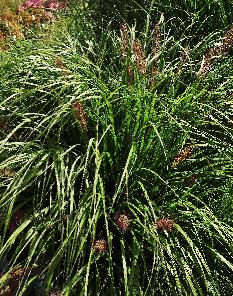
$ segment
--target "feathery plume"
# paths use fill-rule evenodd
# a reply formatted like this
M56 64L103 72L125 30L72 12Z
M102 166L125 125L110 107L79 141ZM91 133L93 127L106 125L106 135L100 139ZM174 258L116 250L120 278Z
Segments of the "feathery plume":
M150 78L149 87L154 87L156 83L155 77L157 76L159 72L158 65L158 59L161 49L161 34L160 23L156 23L158 24L155 24L153 32L153 37L152 52L154 60L153 59L151 74L152 78L151 80Z
M140 41L137 39L135 39L133 43L133 50L134 56L136 60L138 70L140 74L145 75L146 73L147 66L146 65L146 60L145 55L142 48Z
M160 53L161 47L161 31L159 23L157 23L154 28L154 32L153 37L154 35L153 44L153 54L156 55Z
M0 296L10 296L14 295L13 292L12 288L8 285L4 286L2 286L4 287L0 289Z
M82 103L81 102L77 102L72 105L74 106L72 106L75 112L75 117L79 120L81 127L85 130L89 129L88 128L87 114L86 113Z
M198 72L198 76L203 78L211 69L212 67L213 60L218 57L221 57L222 47L223 46L218 46L216 47L215 47L208 49L203 57L203 59L201 65L201 66Z
M233 27L232 25L231 29L228 30L224 36L223 40L222 49L223 55L225 55L229 54L230 50L233 45Z
M219 44L212 48L208 49L203 57L203 58L200 69L199 68L198 75L199 77L203 78L211 69L213 61L217 58L220 58L229 54L230 50L233 45L233 27L227 31L223 38L223 41Z
M160 27L159 23L157 23L154 28L153 41L153 45L152 49L153 55L154 57L158 57L159 54L161 50L161 34ZM157 60L155 60L153 61L152 70L152 76L156 76L158 73L158 64Z
M120 25L121 39L122 44L121 49L122 57L126 57L128 53L129 39L129 30L128 26L126 22L124 22Z
M190 56L188 48L182 48L181 52L180 53L180 61L182 65L186 63L190 58Z

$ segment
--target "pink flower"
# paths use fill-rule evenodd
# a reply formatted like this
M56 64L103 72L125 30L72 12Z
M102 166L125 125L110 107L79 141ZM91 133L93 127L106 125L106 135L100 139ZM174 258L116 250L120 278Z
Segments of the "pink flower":
M21 12L25 11L26 10L31 8L36 9L42 9L46 8L52 10L65 9L67 5L67 1L61 2L60 2L56 0L26 0L25 2L18 7L18 11Z
M28 0L26 1L21 5L18 7L18 11L21 12L26 10L30 8L44 8L44 5L46 0Z
M59 2L55 0L49 0L48 2L47 0L46 8L50 8L48 9L53 10L64 9L66 5L65 5L64 1L63 3L61 2Z
M45 11L44 14L46 20L50 21L54 20L55 16L54 15L51 11Z

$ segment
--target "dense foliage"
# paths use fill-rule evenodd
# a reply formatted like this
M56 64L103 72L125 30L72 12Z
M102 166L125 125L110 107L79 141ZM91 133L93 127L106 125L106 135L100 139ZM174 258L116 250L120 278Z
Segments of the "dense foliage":
M54 35L44 33L44 26L30 29L43 38L6 39L10 50L0 50L0 218L0 295L215 295L230 295L233 288L233 269L232 256L233 226L232 222L233 132L233 87L232 78L233 64L232 47L233 43L232 8L227 1L168 1L125 1L126 8L118 1L84 1L70 1L69 7L63 13L59 10L49 25ZM208 21L213 15L214 21Z

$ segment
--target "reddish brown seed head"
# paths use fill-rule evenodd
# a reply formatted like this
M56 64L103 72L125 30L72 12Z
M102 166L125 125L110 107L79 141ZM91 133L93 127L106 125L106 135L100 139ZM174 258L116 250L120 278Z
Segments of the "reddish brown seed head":
M229 29L224 36L222 50L223 48L223 54L225 55L229 54L229 52L231 48L233 45L233 27Z
M159 231L165 231L170 232L174 229L175 223L176 222L172 219L168 217L163 217L159 219L155 222L155 224L154 225L156 230Z
M79 120L81 127L85 130L89 129L88 128L88 124L87 115L83 105L81 102L77 102L72 105L73 109L75 112L75 117Z
M123 57L126 57L128 53L129 41L129 29L127 23L123 22L120 26L121 38L122 45L121 46L121 52Z
M16 172L14 171L10 168L2 168L4 169L0 169L0 177L7 178L12 178L16 176Z
M128 85L131 86L133 84L134 80L134 73L133 69L131 65L129 65L127 69L128 79Z
M93 251L96 253L104 253L108 251L108 247L107 243L105 239L98 239L94 240L92 247Z
M180 150L178 154L175 157L172 163L172 167L175 167L187 159L191 157L194 152L194 146L192 145L188 145L186 146Z
M133 50L134 56L136 60L137 67L140 74L145 75L146 73L147 68L145 55L140 42L138 39L135 39L134 43L133 44Z
M54 61L57 67L60 68L64 76L67 76L68 74L68 70L61 58L62 57L56 56L55 61Z
M120 231L125 232L128 230L129 230L130 226L130 217L128 213L123 213L117 212L115 216L115 222L117 226Z
M198 174L194 174L190 176L184 183L185 186L192 187L190 186L194 185L194 183L198 180L199 176Z
M161 33L160 24L156 23L158 24L155 24L154 29L154 34L153 38L154 36L153 43L153 54L155 55L159 54L159 53L161 49Z

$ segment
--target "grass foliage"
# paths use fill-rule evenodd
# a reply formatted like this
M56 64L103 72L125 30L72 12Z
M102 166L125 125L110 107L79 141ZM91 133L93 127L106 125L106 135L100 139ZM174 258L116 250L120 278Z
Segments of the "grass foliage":
M160 1L153 2L149 8L133 1L134 8L128 9L128 16L142 13L135 23L130 24L129 48L126 57L122 59L118 16L103 30L101 19L94 20L90 9L76 8L71 14L63 29L52 41L26 40L16 42L10 52L0 52L0 186L1 198L0 251L1 265L5 264L0 282L1 292L10 287L12 276L18 284L14 286L16 295L45 295L58 290L64 295L230 295L233 288L232 243L233 239L232 216L233 139L232 96L232 53L215 61L212 68L203 79L197 75L204 52L222 38L231 21L230 9L224 1L196 1ZM135 37L141 42L148 67L145 75L141 75L133 51ZM157 56L153 56L153 23L160 21L161 33L161 47ZM113 12L122 8L112 6L109 0L107 8L96 1L100 13L106 13L110 20ZM208 22L209 30L205 32L204 14L210 16L211 10L217 21ZM122 229L118 218L120 214L129 219ZM198 24L202 28L199 37L193 37ZM150 71L156 61L157 73L153 76ZM182 23L186 30L175 28L175 23ZM181 53L188 50L187 59L182 59ZM130 68L134 75L131 82L128 72ZM16 214L21 215L17 221Z

